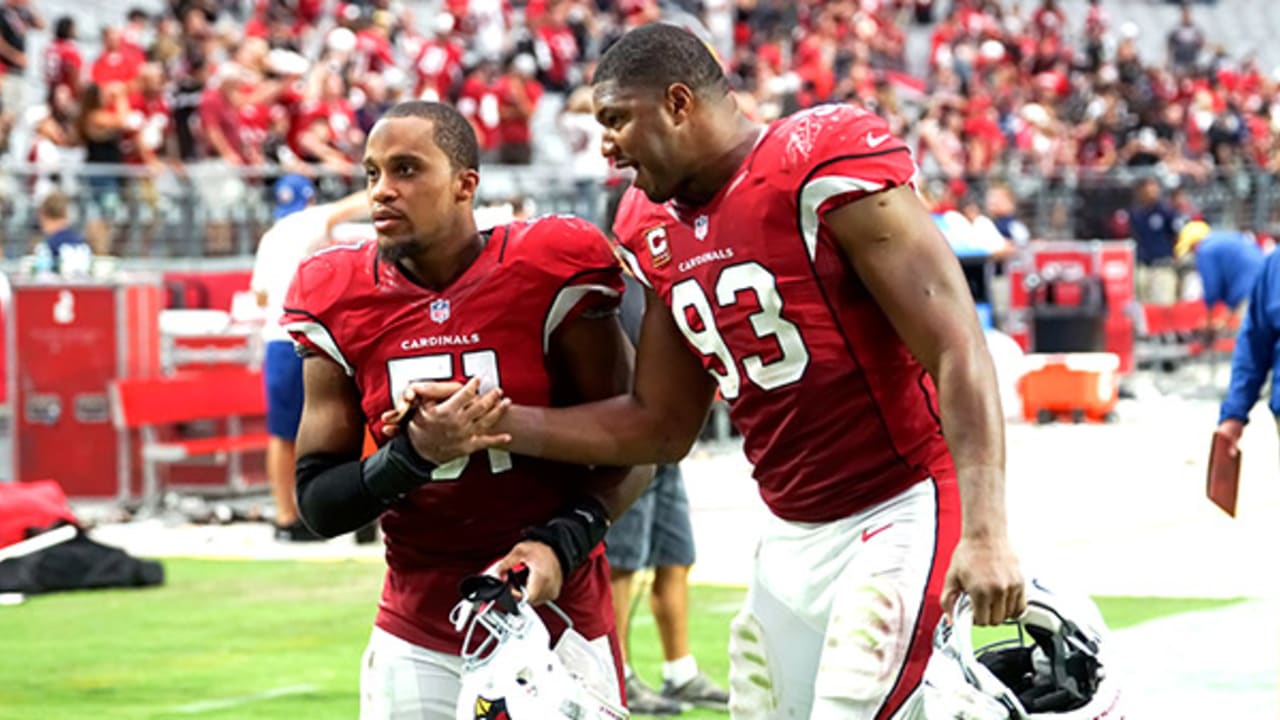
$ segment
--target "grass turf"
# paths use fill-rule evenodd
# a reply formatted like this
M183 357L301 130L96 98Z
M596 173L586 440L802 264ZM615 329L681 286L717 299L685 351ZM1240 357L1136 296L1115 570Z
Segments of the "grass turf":
M381 564L367 561L309 562L167 559L163 588L69 593L32 598L22 606L0 608L0 719L165 719L356 718L359 663L371 623L383 571ZM698 586L691 590L690 642L702 668L720 681L727 677L727 627L741 600L742 589ZM1113 630L1161 616L1221 606L1232 601L1141 598L1097 598L1099 605ZM661 653L647 603L641 602L634 618L630 646L633 666L652 683L660 682ZM695 720L725 716L695 710L680 717Z

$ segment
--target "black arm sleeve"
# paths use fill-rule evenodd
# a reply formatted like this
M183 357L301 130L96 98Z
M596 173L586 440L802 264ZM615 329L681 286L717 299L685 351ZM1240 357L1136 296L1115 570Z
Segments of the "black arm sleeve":
M436 465L420 457L409 442L406 433L401 433L365 460L355 459L348 455L325 453L312 453L297 459L295 471L297 502L301 518L313 531L324 537L332 537L356 530L378 517L386 509L429 481Z
M540 542L547 545L552 549L560 563L563 575L566 579L588 556L593 549L604 539L610 526L608 512L599 500L591 496L584 496L551 520L546 525L525 529L523 539Z
M380 516L385 507L369 490L362 479L362 462L345 455L322 453L313 453L297 458L295 474L297 502L300 518L316 533L324 537L333 537L359 529Z

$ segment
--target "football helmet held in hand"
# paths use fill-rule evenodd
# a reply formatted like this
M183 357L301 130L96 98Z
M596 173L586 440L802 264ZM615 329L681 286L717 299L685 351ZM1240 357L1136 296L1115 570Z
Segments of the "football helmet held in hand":
M1106 664L1107 629L1095 604L1087 596L1056 593L1036 578L1027 583L1027 611L1016 623L1019 637L974 648L972 638L973 614L969 597L961 595L950 622L944 616L934 636L933 653L924 676L925 715L932 720L1122 720L1125 716L1118 682Z
M456 708L457 720L626 720L629 716L618 699L616 672L581 635L574 631L568 617L551 603L546 604L565 621L567 628L553 651L549 632L537 612L515 592L526 576L514 571L506 581L489 574L469 577L461 588L464 599L455 610L455 623L465 627L461 689Z

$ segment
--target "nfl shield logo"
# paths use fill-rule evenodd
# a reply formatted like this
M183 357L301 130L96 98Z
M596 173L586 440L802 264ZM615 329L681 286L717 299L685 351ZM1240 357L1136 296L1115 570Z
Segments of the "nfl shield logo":
M709 221L707 215L700 215L695 221L694 228L695 239L702 240L707 236Z
M446 321L450 318L450 303L448 299L439 299L432 302L429 307L429 318L436 323L442 323Z

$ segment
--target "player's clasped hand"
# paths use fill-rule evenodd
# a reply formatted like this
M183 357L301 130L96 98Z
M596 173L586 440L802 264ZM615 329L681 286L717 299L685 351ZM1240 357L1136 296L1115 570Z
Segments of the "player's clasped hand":
M525 585L521 593L530 604L536 606L546 602L556 600L560 593L564 578L560 562L551 547L541 542L528 540L518 543L498 564L495 571L498 577L505 577L508 571L522 565L528 569L529 574Z
M942 605L949 618L961 593L967 594L972 602L974 623L980 626L996 625L1020 617L1026 608L1025 590L1019 564L1007 539L962 538L954 551L951 564L946 577L942 597Z
M383 434L390 438L406 427L413 447L424 459L439 464L482 450L510 443L510 435L490 432L511 403L497 387L483 394L479 392L480 378L473 378L464 384L433 382L411 383L404 392L399 408L387 411L381 417ZM411 414L408 423L404 422L406 414Z

